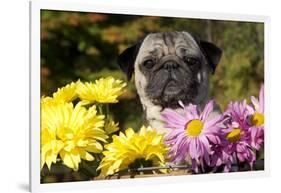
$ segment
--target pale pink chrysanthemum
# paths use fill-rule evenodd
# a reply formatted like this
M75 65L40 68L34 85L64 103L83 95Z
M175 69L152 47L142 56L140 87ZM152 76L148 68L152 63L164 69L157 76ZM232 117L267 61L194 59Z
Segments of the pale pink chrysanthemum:
M220 115L211 120L207 119L209 115L213 110L214 104L214 100L208 102L201 113L196 105L190 104L188 106L184 106L181 102L179 103L183 109L183 113L176 112L176 111L168 108L163 111L162 116L167 128L171 128L171 132L166 135L165 141L171 148L169 154L171 158L171 162L176 164L186 162L191 158L192 164L192 169L197 173L200 166L204 171L204 164L210 165L210 156L212 152L210 143L219 143L219 136L217 135L220 128L219 128L218 124L220 123L222 116Z
M249 142L249 127L247 122L248 112L246 101L245 99L244 101L240 102L230 102L224 114L225 118L225 122L224 123L226 127L226 128L222 130L228 142L228 146L227 144L226 149L227 150L229 154L236 158L239 162L244 162L248 163L252 167L256 159L255 153L254 153L250 143Z
M249 115L248 116L249 131L250 137L249 137L251 141L251 146L257 150L259 150L262 145L264 142L264 87L262 84L259 94L259 99L254 98L252 95L251 100L253 106L248 106Z
M217 170L221 170L224 172L228 172L231 170L233 162L233 156L229 153L231 153L228 148L229 143L225 138L221 137L220 142L221 143L213 144L212 142L211 147L211 148L213 152L211 156L210 154L210 161L211 161L210 165L212 169L212 171L216 172Z

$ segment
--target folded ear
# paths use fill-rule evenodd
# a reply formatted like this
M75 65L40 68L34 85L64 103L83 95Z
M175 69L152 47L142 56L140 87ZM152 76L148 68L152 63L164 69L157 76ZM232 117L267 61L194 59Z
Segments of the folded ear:
M214 44L206 41L200 40L200 46L202 50L202 51L205 55L211 67L212 71L212 73L214 73L217 66L220 61L222 54L222 50L219 48Z
M212 72L213 73L214 73L217 66L220 61L222 54L222 50L214 44L206 41L202 40L196 36L194 34L193 36L195 40L199 46L201 50L205 56L211 68Z
M125 50L118 56L117 61L118 64L123 72L127 75L127 79L130 80L134 71L134 67L135 61L139 51L139 49L142 43L142 40L141 40L134 45L130 47Z

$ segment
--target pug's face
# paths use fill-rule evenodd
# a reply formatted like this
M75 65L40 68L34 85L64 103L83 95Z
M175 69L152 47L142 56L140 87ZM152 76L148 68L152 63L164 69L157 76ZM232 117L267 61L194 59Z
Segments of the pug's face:
M178 101L182 101L185 104L192 103L197 104L207 96L208 92L208 75L210 71L213 72L221 56L221 50L214 45L213 44L196 39L187 32L166 32L162 33L158 33L150 34L142 41L124 51L119 57L118 62L122 69L126 72L129 80L134 72L135 76L135 83L141 99L149 100L152 104L167 107L176 108L178 105Z

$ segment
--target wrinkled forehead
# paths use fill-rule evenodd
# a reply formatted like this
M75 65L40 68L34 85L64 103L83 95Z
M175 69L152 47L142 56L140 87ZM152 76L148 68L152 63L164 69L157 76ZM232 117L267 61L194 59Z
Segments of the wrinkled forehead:
M141 47L140 50L143 54L152 54L155 52L163 52L164 55L177 53L176 52L176 50L182 48L186 50L192 54L197 54L195 53L200 52L200 49L198 45L194 39L189 33L185 32L164 32L160 33L156 33L150 34L145 38Z

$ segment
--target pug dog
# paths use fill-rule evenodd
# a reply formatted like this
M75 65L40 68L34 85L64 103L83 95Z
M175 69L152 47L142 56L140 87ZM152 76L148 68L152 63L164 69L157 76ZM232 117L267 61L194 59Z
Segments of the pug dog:
M185 105L192 103L203 107L208 100L209 80L209 75L214 73L222 55L222 50L212 43L200 39L185 31L181 32L168 32L152 33L148 35L142 40L138 42L134 45L124 50L117 58L117 63L126 74L129 81L134 73L135 84L143 109L145 119L148 125L162 132L167 132L169 128L164 128L164 123L161 117L161 112L166 108L171 108L180 111L179 100Z

